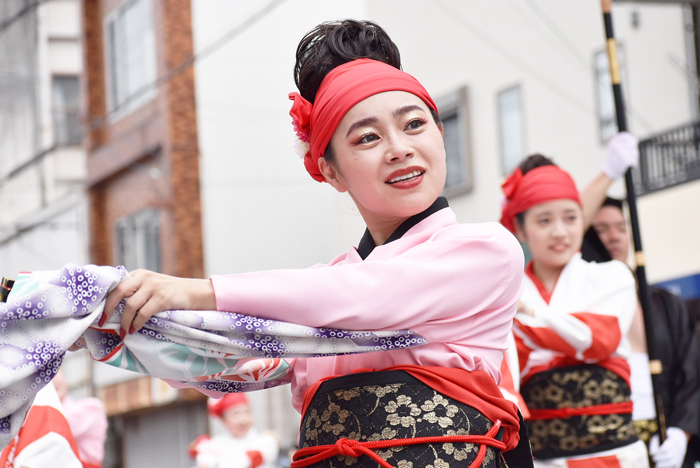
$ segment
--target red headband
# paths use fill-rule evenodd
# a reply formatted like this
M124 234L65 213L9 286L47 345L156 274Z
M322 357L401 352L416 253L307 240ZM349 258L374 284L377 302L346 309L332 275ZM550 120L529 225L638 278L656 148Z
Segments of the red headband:
M358 59L339 66L329 72L320 85L313 105L296 92L289 93L289 99L294 101L290 114L297 135L302 142L307 142L311 145L304 157L304 164L310 175L317 181L322 182L326 180L318 168L318 161L325 151L327 146L337 127L347 112L358 103L373 95L389 91L405 91L420 97L431 109L437 112L437 107L424 87L412 76L390 65L370 59Z
M573 180L567 172L554 165L538 167L529 171L524 176L520 168L516 168L514 172L508 177L502 185L502 189L506 197L506 203L502 210L501 224L514 234L515 230L513 218L518 214L526 211L534 206L554 200L561 199L571 199L580 205L579 195Z
M228 393L218 400L212 399L208 400L208 410L211 415L220 418L226 409L241 404L249 405L247 397L241 393Z

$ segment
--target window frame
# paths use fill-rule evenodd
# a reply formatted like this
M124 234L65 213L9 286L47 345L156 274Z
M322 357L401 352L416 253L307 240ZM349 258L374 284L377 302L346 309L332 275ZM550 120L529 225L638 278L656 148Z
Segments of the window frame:
M148 86L155 83L158 77L158 65L156 38L155 17L155 6L153 0L126 0L107 14L103 20L103 35L105 67L105 89L107 109L110 121L116 121L142 107L157 96L157 87L153 86L148 89L144 89ZM115 40L112 36L112 28L129 9L140 2L147 2L150 14L150 32L152 36L152 50L153 64L143 63L150 68L144 72L152 74L145 81L145 85L125 97L122 102L116 102L119 98L117 94L117 68L124 77L124 86L128 87L128 70L116 67ZM148 43L142 47L149 47Z
M597 130L601 144L606 144L612 137L618 133L618 129L615 110L614 98L610 73L608 56L606 47L595 51L593 55L594 83L594 91L595 95ZM626 91L628 89L627 82L626 65L627 59L624 43L617 42L617 53L622 90L623 96L627 109L629 109L628 95ZM604 135L602 120L603 121L601 101L601 92L604 87L605 93L610 96L610 100L613 104L613 108L611 120L614 130L607 136ZM606 63L607 79L606 83L601 83L599 79L601 70L598 67L598 56L604 56L603 64Z
M123 265L129 270L142 268L162 273L163 262L162 249L162 229L163 225L161 210L154 207L146 207L128 214L116 220L113 227L114 237L114 254L115 264ZM133 266L126 263L131 260L126 258L125 239L124 233L128 229L134 232L135 243L130 247L136 250ZM148 243L148 235L153 232L155 226L157 248L151 252ZM149 252L155 255L155 265L150 265L148 261Z
M523 87L521 83L515 83L499 90L496 94L496 111L498 138L499 153L500 167L502 176L507 177L527 155L526 126L526 122L524 108ZM512 168L508 168L506 164L504 141L504 130L501 107L501 97L506 93L511 92L517 89L519 100L520 130L522 150L523 150L517 162Z
M55 143L65 146L81 146L83 139L83 131L81 119L82 104L81 101L81 76L77 74L51 74L51 121L53 129ZM66 78L74 78L77 83L77 101L75 109L77 118L76 123L76 135L74 140L68 138L64 141L59 138L57 111L57 105L55 97L55 88L56 79L64 79ZM68 137L72 136L69 129L67 129ZM64 116L66 115L65 107L62 111Z
M437 106L441 120L457 116L457 127L459 131L458 137L462 171L461 183L451 187L446 186L443 190L442 195L448 198L464 195L472 192L474 183L471 143L468 90L467 86L463 85L453 91L442 95L434 100Z

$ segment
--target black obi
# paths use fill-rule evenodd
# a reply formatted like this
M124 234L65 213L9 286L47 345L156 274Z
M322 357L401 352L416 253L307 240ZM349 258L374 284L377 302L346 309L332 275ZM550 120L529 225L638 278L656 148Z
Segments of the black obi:
M344 438L362 442L451 435L484 435L493 427L493 423L477 410L438 392L404 371L381 371L353 374L332 379L322 383L305 413L301 426L300 448L331 445ZM415 445L406 445L373 450L377 455L394 467L414 467L440 466L452 468L468 467L476 458L480 447L478 443L452 442L446 443L435 442ZM364 467L377 467L377 463L365 455L357 457L335 455L309 466L317 468ZM488 446L482 467L503 467L500 450ZM503 428L494 437L500 441L503 436Z
M632 418L629 384L617 374L600 366L589 364L578 365L551 369L534 375L521 388L521 394L532 414L532 419L526 421L533 454L537 460L591 454L632 444L638 440ZM547 410L565 410L568 408L583 414L555 417L551 417Z

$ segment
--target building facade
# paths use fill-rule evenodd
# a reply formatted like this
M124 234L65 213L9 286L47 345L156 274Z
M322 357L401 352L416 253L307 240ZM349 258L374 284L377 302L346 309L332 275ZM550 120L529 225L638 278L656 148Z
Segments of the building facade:
M319 22L350 17L374 20L386 29L401 51L404 69L418 78L432 94L444 118L449 171L446 195L460 222L487 222L499 220L500 182L525 155L540 151L571 172L581 188L599 172L607 141L615 132L601 14L596 3L547 0L520 2L398 1L280 0L244 2L225 0L86 0L82 2L83 94L91 262L152 269L171 275L197 277L275 268L301 268L333 258L359 242L365 225L349 197L311 179L294 153L288 93L295 90L292 74L296 45L302 36ZM642 139L696 119L698 106L694 51L687 38L688 10L680 5L626 4L615 5L614 19L620 50L631 132ZM188 466L183 447L201 431L222 429L205 420L202 398L190 392L174 391L150 379L95 366L90 379L113 417L108 466L141 467ZM700 201L700 182L691 182L639 198L648 275L652 283L700 272L700 225L682 214ZM299 418L290 407L288 387L250 394L259 428L275 430L284 449L294 444ZM625 192L619 182L610 193L620 196ZM174 458L165 460L151 454L166 453Z
M0 17L4 18L0 32L0 198L3 214L0 219L0 275L14 277L20 271L43 270L59 268L69 262L87 262L87 227L86 204L82 188L85 175L84 155L80 122L80 76L82 69L78 0L59 0L36 7L21 1L8 0L0 5Z

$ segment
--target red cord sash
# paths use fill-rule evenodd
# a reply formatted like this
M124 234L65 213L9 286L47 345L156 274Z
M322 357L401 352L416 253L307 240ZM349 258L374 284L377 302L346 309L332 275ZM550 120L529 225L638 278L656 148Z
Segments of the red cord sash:
M604 404L586 407L576 408L546 409L533 409L529 408L530 415L529 420L538 420L563 419L575 416L586 416L616 414L627 414L632 413L633 407L632 401L620 403Z
M501 426L501 421L497 420L490 430L484 435L450 436L441 436L361 442L356 440L343 438L338 440L335 444L302 448L295 453L290 468L302 468L324 460L337 455L356 457L363 455L370 457L383 468L394 468L372 450L376 449L421 444L458 442L480 444L479 450L476 459L470 464L469 468L479 467L484 460L488 446L504 451L506 444L494 438Z

